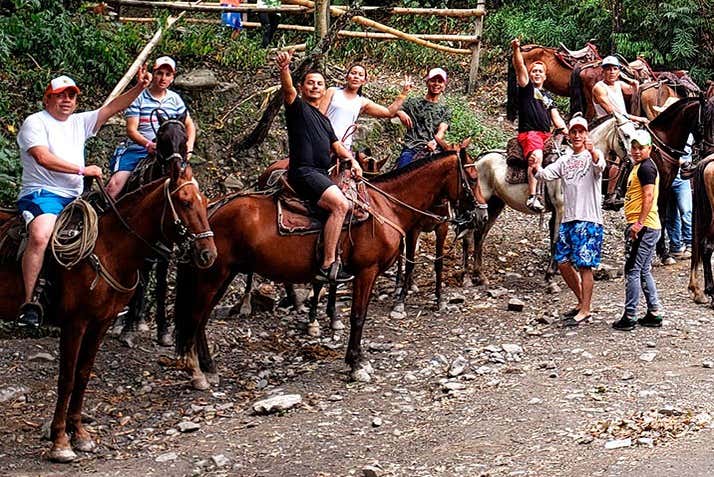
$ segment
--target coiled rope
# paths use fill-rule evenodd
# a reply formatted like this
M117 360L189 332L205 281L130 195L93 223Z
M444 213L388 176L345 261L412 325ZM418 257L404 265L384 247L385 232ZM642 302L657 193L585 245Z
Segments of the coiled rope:
M93 252L98 235L98 217L94 208L85 200L78 198L63 209L55 224L51 239L51 246L53 255L56 261L65 268L70 269L86 258ZM80 224L76 227L71 224ZM81 221L77 222L80 217Z

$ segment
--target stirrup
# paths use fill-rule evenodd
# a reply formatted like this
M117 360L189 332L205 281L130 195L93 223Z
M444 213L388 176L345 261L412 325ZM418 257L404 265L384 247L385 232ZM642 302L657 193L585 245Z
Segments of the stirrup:
M20 307L16 322L18 326L35 328L39 328L42 324L44 313L42 305L37 302L26 302Z

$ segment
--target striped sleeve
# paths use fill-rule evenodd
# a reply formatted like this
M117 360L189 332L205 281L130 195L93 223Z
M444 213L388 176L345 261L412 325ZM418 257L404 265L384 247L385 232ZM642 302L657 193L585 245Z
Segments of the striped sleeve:
M136 117L140 116L140 114L143 92L135 99L129 107L125 110L124 115L125 118Z

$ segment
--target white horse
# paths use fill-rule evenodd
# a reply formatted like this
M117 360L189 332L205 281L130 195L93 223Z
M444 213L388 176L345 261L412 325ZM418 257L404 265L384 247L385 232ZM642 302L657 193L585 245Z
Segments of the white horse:
M490 229L506 205L522 213L532 215L537 214L524 206L528 195L528 184L509 184L506 180L507 167L505 151L492 151L480 156L473 165L478 171L481 191L488 204L488 221L482 228L467 236L463 242L463 286L482 285L489 283L482 269L482 254L483 244ZM626 146L636 129L633 123L616 113L611 117L605 120L589 133L595 147L607 157L613 151L618 157L625 158L628 154ZM558 292L559 288L552 278L558 270L553 257L555 245L558 239L559 229L563 214L563 197L560 180L545 182L546 210L551 212L549 223L550 257L545 277L549 293ZM469 249L473 245L473 267L469 275Z

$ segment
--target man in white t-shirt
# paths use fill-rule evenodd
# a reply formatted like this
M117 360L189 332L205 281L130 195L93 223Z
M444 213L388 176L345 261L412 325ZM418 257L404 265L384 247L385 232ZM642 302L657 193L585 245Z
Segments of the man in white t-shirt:
M564 326L576 326L581 322L589 319L593 286L593 269L600 264L603 238L603 224L601 206L601 188L602 174L606 164L602 152L594 148L588 136L588 125L585 119L578 115L571 119L568 126L569 136L573 150L563 155L555 162L544 169L539 167L535 177L545 181L561 179L564 197L564 213L554 257L564 279L577 298L578 303L573 309L565 313Z
M101 168L94 165L85 166L84 148L86 140L95 135L100 128L111 116L128 107L151 81L151 74L142 66L139 71L136 86L99 109L75 114L80 90L72 79L64 75L53 79L47 86L43 99L45 109L27 117L20 129L17 140L21 150L22 184L17 206L27 225L29 236L22 260L25 301L20 310L18 324L26 326L40 326L43 311L35 289L43 263L46 249L58 215L64 207L83 192L83 176L102 178Z

